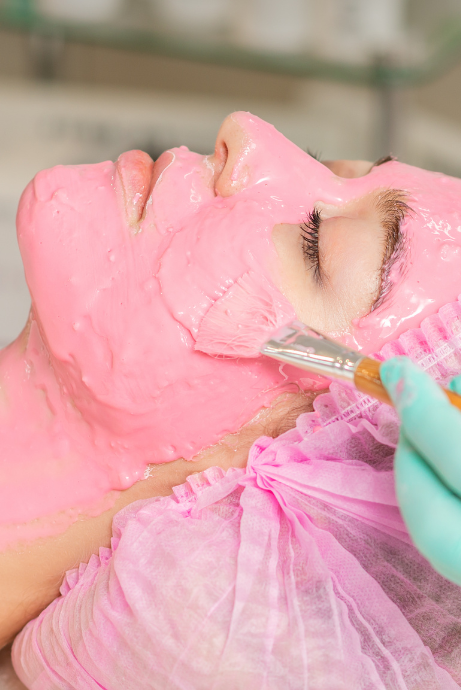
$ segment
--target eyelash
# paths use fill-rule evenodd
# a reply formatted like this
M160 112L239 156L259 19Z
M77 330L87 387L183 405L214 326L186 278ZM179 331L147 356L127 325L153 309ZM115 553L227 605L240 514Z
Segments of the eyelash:
M317 283L321 281L320 255L319 252L319 230L321 222L321 214L315 207L307 216L304 222L300 224L301 235L302 239L302 249L305 261L309 266L309 270L314 270L314 277Z
M311 150L310 148L307 148L306 151L310 157L311 156L314 159L320 162L321 162L321 156L320 152Z
M397 159L394 155L390 154L387 155L380 158L375 162L373 163L373 167L377 167L385 163L390 162L397 161Z

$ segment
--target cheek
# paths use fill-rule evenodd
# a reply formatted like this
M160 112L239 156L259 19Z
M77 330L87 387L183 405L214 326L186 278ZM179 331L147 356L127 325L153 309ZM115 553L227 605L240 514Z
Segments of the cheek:
M162 258L158 275L164 299L173 316L196 337L201 320L210 308L239 278L250 270L269 277L269 267L276 254L270 236L272 222L257 202L246 200L237 201L231 198L219 198L189 221L188 225L176 233L169 247Z

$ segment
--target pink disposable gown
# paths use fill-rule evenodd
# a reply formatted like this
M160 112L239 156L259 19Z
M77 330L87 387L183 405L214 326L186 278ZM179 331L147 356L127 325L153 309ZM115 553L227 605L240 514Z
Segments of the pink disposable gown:
M253 445L246 470L211 470L192 476L169 497L137 501L114 518L112 545L66 576L59 597L16 638L12 662L28 689L187 690L448 690L461 687L461 589L438 575L412 545L398 509L394 489L392 463L399 423L392 409L333 383L329 393L316 398L316 412L299 416L296 428L274 440L264 436ZM382 350L382 357L405 352L420 363L441 382L461 371L461 305L454 302Z

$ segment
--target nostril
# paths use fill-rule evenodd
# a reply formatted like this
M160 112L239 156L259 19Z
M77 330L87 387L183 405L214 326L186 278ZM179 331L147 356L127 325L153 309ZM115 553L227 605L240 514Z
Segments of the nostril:
M247 164L242 160L245 158L244 154L247 149L246 143L247 139L245 132L238 122L235 115L230 115L223 123L217 137L214 156L214 189L216 195L224 197L230 196L240 191L246 183L248 177Z
M215 149L215 162L214 183L215 193L218 193L217 187L220 179L223 174L225 168L228 160L229 154L228 146L225 141L222 139L217 142Z

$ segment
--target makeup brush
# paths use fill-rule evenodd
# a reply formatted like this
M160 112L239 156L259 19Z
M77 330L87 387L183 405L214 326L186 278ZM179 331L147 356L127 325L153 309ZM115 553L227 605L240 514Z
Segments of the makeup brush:
M275 332L269 340L261 347L260 352L265 355L294 366L333 379L338 379L355 386L359 391L372 396L382 402L392 405L392 401L389 397L380 377L380 370L381 362L365 356L356 351L349 349L340 343L330 339L299 321L293 321ZM452 405L461 410L461 396L447 389L443 389Z

